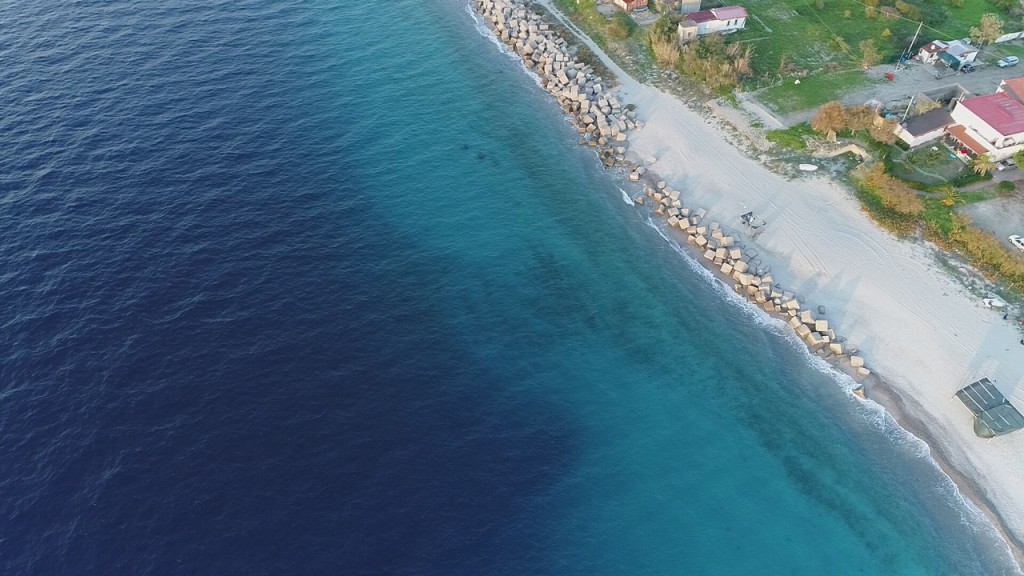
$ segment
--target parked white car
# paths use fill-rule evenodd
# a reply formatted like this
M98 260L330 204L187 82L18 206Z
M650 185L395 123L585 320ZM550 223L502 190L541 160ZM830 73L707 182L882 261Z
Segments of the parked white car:
M1024 237L1017 235L1010 235L1008 238L1011 243L1020 250L1024 251Z
M1003 68L1017 65L1019 62L1019 58L1015 56L1007 56L1000 59L997 63L998 67Z

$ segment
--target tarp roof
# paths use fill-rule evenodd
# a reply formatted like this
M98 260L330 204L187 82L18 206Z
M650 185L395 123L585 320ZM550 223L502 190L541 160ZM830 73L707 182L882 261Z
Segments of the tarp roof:
M956 395L976 416L975 432L980 436L987 437L1002 435L1019 429L1024 428L1024 418L1006 399L988 378L983 378L957 391Z

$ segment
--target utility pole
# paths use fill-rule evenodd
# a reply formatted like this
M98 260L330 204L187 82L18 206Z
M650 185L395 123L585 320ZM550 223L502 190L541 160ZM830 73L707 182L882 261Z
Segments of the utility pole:
M916 94L912 95L911 99L901 120L901 123L905 121L909 112L910 109L913 104L915 97L916 99Z
M909 45L907 49L901 54L900 61L897 65L896 70L900 69L904 60L909 58L912 51L913 46L923 26L923 21L919 23L918 28Z

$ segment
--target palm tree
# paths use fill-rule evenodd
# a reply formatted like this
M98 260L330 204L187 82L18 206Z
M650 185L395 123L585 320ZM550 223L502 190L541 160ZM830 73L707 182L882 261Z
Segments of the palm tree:
M944 206L951 207L957 204L963 204L964 200L956 188L950 185L946 185L938 190L942 194L942 198L941 202Z
M971 163L971 167L973 171L982 176L996 169L996 163L990 158L988 154L982 154L974 158Z

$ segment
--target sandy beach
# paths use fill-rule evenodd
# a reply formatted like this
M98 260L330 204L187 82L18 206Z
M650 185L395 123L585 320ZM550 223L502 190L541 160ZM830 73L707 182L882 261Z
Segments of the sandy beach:
M925 440L961 490L1001 526L1020 563L1024 555L1024 466L1024 431L986 440L974 435L972 414L953 395L960 387L987 376L1019 407L1024 407L1024 347L1018 327L1001 313L984 307L979 296L970 292L937 263L935 246L917 241L901 241L874 225L862 212L850 189L819 175L787 181L730 144L721 127L668 94L631 78L590 41L585 42L619 78L618 99L635 105L645 127L631 137L631 152L658 160L650 167L682 194L687 206L703 207L771 267L772 276L809 306L826 306L829 323L857 349L881 380L869 389L869 401L879 401L892 411L904 426ZM763 233L755 238L748 236L738 216L751 210L769 222ZM555 13L548 0L539 3Z

